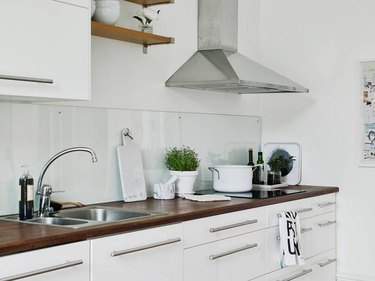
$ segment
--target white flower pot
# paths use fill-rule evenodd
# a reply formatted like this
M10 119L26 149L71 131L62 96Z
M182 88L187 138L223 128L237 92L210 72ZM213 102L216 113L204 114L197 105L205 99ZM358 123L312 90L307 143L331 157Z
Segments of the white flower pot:
M170 171L171 176L177 176L178 178L176 182L176 195L179 197L184 197L185 194L194 194L194 184L198 174L198 171Z

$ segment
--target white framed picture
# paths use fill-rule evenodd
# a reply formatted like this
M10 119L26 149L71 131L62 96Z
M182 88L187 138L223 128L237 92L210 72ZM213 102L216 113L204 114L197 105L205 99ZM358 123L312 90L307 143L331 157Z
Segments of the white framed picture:
M360 103L359 107L360 131L360 153L359 166L364 167L375 167L375 60L370 61L360 61L360 92L359 97Z

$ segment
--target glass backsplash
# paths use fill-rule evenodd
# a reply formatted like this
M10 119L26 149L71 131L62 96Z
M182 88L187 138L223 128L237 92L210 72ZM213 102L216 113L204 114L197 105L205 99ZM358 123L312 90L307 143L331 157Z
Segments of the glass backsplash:
M21 165L27 164L36 183L42 167L51 156L63 149L74 146L84 146L92 148L98 156L98 162L93 164L88 153L71 153L60 158L51 165L44 178L44 183L51 184L55 190L61 190L65 192L53 194L52 199L62 202L81 202L85 204L122 200L122 192L119 178L116 149L121 143L121 129L129 128L135 142L141 147L145 178L149 196L152 196L153 184L169 178L169 174L164 164L164 154L167 147L186 145L196 149L201 159L196 189L205 189L212 186L211 174L207 167L219 164L246 164L248 160L248 148L253 147L255 156L261 144L261 121L260 117L207 114L163 112L60 106L6 103L0 103L0 215L17 213L18 207L17 191L18 187L18 179L22 173Z

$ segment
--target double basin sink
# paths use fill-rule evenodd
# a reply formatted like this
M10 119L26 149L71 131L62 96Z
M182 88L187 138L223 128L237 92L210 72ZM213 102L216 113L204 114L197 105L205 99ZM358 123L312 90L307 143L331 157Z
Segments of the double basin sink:
M97 225L112 222L116 222L129 220L139 218L154 216L164 214L159 212L154 212L134 210L120 208L96 206L91 206L75 209L71 209L65 210L55 213L50 217L43 217L35 218L24 221L19 221L17 216L4 218L4 219L27 223L43 225L50 225L73 228L78 228Z

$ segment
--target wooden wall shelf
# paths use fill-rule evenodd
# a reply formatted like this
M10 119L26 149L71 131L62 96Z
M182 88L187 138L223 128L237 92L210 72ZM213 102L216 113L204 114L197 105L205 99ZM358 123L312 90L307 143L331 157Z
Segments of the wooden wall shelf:
M151 45L166 44L174 44L174 37L166 37L149 33L134 30L121 27L114 26L108 25L94 21L91 21L91 35L98 36L118 40L142 45L146 47Z
M163 4L173 4L174 2L174 0L126 0L126 1L135 3L140 5L147 6Z

